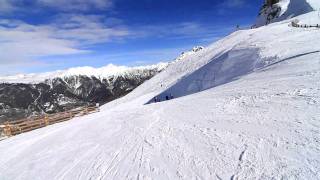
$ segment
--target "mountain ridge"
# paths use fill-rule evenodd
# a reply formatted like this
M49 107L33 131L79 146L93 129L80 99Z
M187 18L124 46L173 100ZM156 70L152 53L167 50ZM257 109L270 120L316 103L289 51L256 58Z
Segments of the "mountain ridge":
M0 76L0 82L5 83L30 83L28 84L44 82L45 80L57 78L61 78L73 76L85 76L89 77L93 76L97 78L108 78L112 76L119 76L127 74L137 74L141 71L146 70L160 70L165 69L168 63L161 62L153 65L141 66L130 67L126 66L117 66L113 64L109 64L109 65L98 68L94 68L89 66L79 67L75 67L64 70L60 70L49 72L41 73L21 74L6 76Z
M271 23L278 22L284 20L289 19L314 11L320 11L320 1L314 0L265 0L265 1L260 11L257 19L254 26L257 27L263 26Z

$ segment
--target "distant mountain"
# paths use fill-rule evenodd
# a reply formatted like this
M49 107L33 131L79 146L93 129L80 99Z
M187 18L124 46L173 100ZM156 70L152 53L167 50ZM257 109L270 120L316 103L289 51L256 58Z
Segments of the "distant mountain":
M1 77L0 78L0 109L0 122L8 120L17 119L43 113L54 113L90 104L94 104L98 103L103 104L123 96L129 93L135 88L161 71L167 67L168 63L160 63L152 66L130 67L110 65L100 68L85 67L73 68L67 70L36 74L31 74Z
M10 76L6 76L0 77L0 82L13 83L38 83L43 82L48 79L61 78L75 76L84 76L91 77L93 76L100 79L108 78L114 76L136 75L142 73L146 70L161 70L166 67L168 63L158 63L158 64L146 66L129 67L125 66L117 66L112 64L99 68L87 67L89 66L83 67L78 67L72 68L65 70L59 70L51 72L27 74L21 74Z

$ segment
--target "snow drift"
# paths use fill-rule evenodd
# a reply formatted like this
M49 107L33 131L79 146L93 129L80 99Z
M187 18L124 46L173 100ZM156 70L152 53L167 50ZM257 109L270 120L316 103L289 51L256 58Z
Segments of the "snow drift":
M101 108L101 112L23 134L0 142L0 179L160 179L319 179L320 159L320 129L320 86L319 82L320 76L319 29L313 28L308 29L289 27L290 21L282 21L262 28L239 31L201 50L185 56L171 64L167 69L137 88L125 97L107 104ZM169 101L144 105L152 98L170 91L179 97ZM310 21L318 22L317 12L310 12L296 17L302 22Z

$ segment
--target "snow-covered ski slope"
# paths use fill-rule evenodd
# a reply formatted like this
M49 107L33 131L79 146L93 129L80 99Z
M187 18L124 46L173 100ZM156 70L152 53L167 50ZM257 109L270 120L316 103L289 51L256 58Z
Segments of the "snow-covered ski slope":
M165 70L133 91L125 97L107 104L101 108L101 112L37 130L0 141L0 179L28 179L32 180L55 179L102 179L106 180L117 179L154 179L158 180L175 179L296 179L320 179L320 33L319 29L308 29L288 27L289 21L283 21L261 28L236 32L200 51L172 64ZM153 97L166 93L174 93L176 99L145 105ZM319 21L316 11L297 17L301 21Z

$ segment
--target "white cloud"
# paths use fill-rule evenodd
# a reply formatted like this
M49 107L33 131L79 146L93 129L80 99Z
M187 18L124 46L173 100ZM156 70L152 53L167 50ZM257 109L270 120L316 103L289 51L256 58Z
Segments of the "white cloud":
M83 13L84 11L99 10L106 10L112 7L112 0L0 0L0 14L7 14L11 16L17 13L25 14L32 10L33 16L38 14L34 12L40 12L51 8L57 10L58 15L48 18L49 22L42 24L33 25L18 19L0 19L0 64L2 67L7 66L20 66L26 64L40 63L36 60L42 57L58 55L72 55L90 52L88 46L100 43L104 43L124 38L130 34L126 27L121 26L118 20L113 18L107 19L102 16L92 15L88 12ZM26 2L30 5L27 12L24 6Z
M85 50L87 46L99 43L103 43L128 36L129 32L123 27L107 27L104 23L102 17L96 16L72 15L66 15L59 17L51 23L43 25L32 25L21 21L4 19L0 20L0 65L11 64L22 64L28 62L35 62L35 59L46 56L59 55L68 55L86 53L91 51Z
M0 19L0 66L18 66L34 64L41 64L45 61L36 61L46 56L65 55L72 55L86 53L90 53L90 46L93 45L121 40L125 38L145 38L154 37L161 38L184 39L192 38L203 39L208 39L215 38L221 34L218 27L208 27L199 23L189 22L174 24L144 25L130 28L123 26L121 20L114 18L107 18L104 16L94 15L90 15L91 11L100 10L109 10L112 6L112 0L0 0L0 14L5 13L11 13L10 17L17 17L19 16L11 16L20 13L28 15L41 15L43 11L54 9L54 12L58 14L53 17L44 18L49 22L38 25L30 24L18 19ZM142 54L144 56L157 57L163 56L161 51L154 52L150 51ZM230 6L238 5L241 0L228 0L226 3ZM23 7L24 2L29 2L31 7L27 8Z
M226 0L223 4L223 6L225 6L229 8L239 8L245 6L246 4L245 0Z
M29 61L38 56L61 55L82 53L87 52L76 48L76 44L73 42L68 40L58 39L51 37L51 30L46 28L33 26L26 24L21 24L14 28L10 28L0 27L0 47L1 51L0 56L0 64L15 64L26 63L26 61Z
M177 57L183 52L191 50L193 46L191 45L187 45L189 46L172 47L166 48L158 48L141 50L124 52L120 53L113 53L111 52L102 56L101 58L104 59L109 59L113 61L115 63L119 61L123 61L130 62L129 66L146 65L157 63L158 61L165 62L173 60Z
M0 0L0 13L7 13L12 11L16 8L10 3L10 0Z
M57 17L53 25L56 29L56 38L68 39L79 42L83 45L87 45L108 42L112 40L128 36L130 34L126 27L118 26L108 27L106 24L109 19L104 19L104 17L95 15L86 15L68 14L64 14ZM111 21L115 21L112 18Z
M111 0L37 0L36 2L40 5L58 9L66 11L75 11L73 10L82 11L87 11L93 8L94 9L98 9L102 10L111 7L112 3Z
M67 12L84 12L94 10L106 10L111 8L112 6L112 0L0 0L0 14L6 14L11 13L17 11L25 11L24 3L25 4L26 3L30 4L30 8L29 11L39 11L43 10L43 7L48 8L56 9L57 10Z
M170 24L162 24L145 26L137 27L133 28L134 35L139 38L142 37L156 37L160 38L179 39L191 39L189 38L196 39L204 39L211 38L219 36L228 32L230 32L230 28L222 28L218 24L216 25L210 26L194 22L182 22L184 23Z

